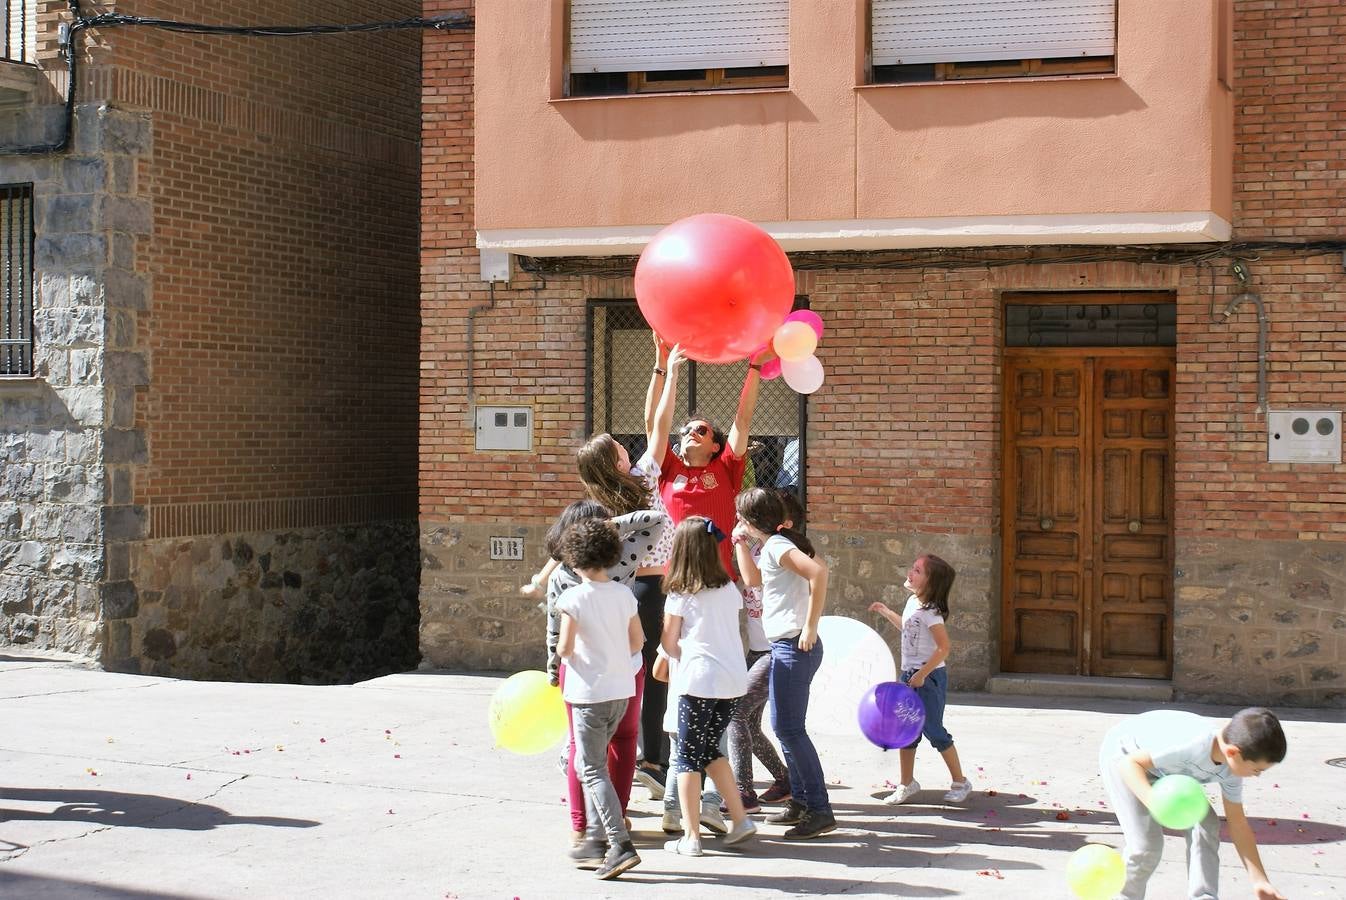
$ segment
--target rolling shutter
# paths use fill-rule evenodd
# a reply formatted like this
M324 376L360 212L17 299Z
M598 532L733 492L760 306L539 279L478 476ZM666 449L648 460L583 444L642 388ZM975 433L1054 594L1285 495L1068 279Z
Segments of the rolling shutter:
M872 0L872 61L874 65L917 64L998 60L1102 56L1116 55L1116 0Z
M571 73L654 71L715 68L740 68L788 65L789 0L570 0L570 69Z

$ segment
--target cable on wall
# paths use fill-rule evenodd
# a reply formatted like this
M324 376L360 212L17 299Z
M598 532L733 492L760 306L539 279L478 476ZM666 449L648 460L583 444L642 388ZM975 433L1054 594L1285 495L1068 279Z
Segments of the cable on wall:
M241 26L233 25L214 25L111 13L86 16L80 8L80 0L68 0L74 22L61 24L60 46L68 75L62 133L58 139L48 143L19 147L0 147L0 156L28 156L60 153L68 150L72 137L77 91L79 36L89 28L146 27L179 33L225 36L264 37L289 37L377 32L410 29L430 29L444 31L473 29L474 21L466 13L454 13L430 18L418 17L388 21L344 24L280 25Z

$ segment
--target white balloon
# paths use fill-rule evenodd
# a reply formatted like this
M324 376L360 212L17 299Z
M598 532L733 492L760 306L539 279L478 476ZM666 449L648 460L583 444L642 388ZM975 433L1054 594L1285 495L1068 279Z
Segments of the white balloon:
M825 376L823 366L816 356L810 355L801 360L792 360L782 359L780 363L782 375L788 386L799 394L810 394L818 390L824 382Z
M842 616L824 616L819 620L818 634L823 647L823 660L812 681L806 723L808 731L836 735L859 735L858 711L861 700L870 688L877 683L896 680L896 667L892 653L884 639L874 630L860 621Z

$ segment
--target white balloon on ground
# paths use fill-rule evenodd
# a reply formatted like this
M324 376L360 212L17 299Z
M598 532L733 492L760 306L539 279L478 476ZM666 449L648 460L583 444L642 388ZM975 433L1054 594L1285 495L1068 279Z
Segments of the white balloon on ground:
M896 667L892 652L882 637L866 624L845 616L823 616L819 622L819 638L823 645L823 660L812 682L806 723L808 731L836 735L860 735L858 720L859 705L868 690L877 683L896 680Z

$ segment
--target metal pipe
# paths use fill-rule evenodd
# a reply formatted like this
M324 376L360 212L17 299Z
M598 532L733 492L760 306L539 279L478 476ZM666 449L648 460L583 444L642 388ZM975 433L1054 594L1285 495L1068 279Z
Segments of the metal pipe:
M475 329L475 318L477 314L492 309L495 303L495 282L490 282L489 287L490 293L488 302L471 307L468 311L466 335L467 349L467 425L471 428L475 428L474 365L475 359L474 337Z
M1267 411L1267 382L1266 367L1268 319L1262 298L1257 293L1245 291L1239 294L1229 301L1224 308L1219 322L1227 322L1239 306L1246 302L1250 302L1255 306L1258 324L1257 377L1257 413L1264 416Z

